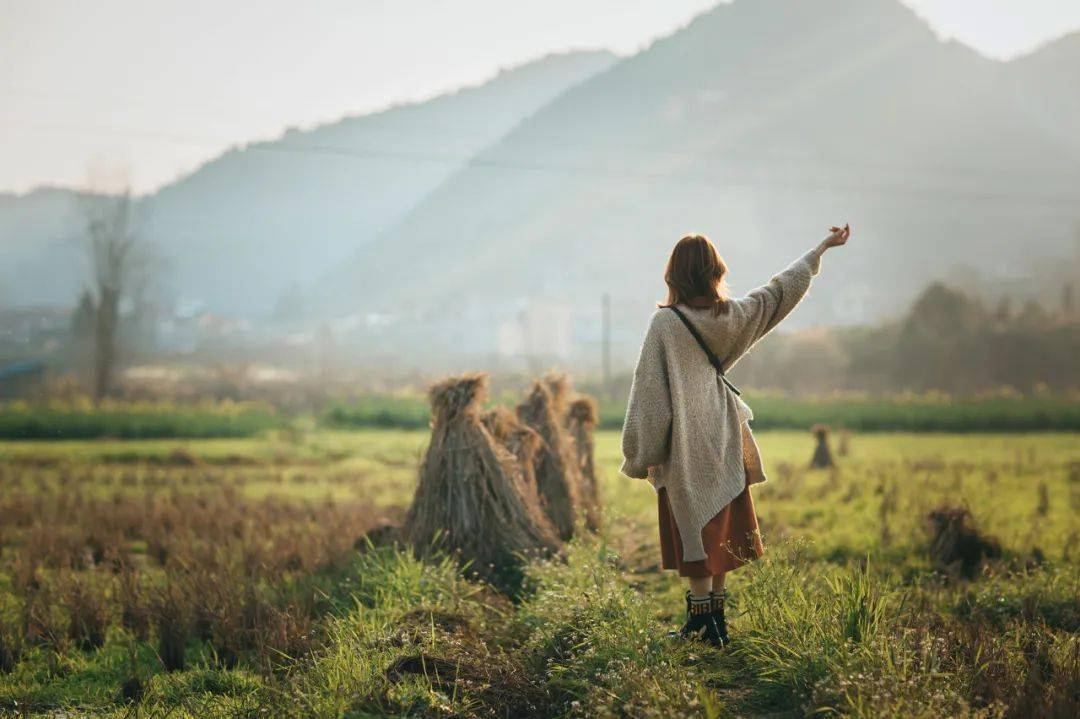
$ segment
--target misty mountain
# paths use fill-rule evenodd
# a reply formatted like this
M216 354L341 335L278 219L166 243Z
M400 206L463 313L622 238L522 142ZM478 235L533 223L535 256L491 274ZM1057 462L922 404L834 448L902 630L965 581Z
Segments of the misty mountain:
M1010 89L1016 100L1028 113L1031 121L1076 151L1080 151L1080 64L1080 30L1069 34L1043 46L1031 53L1008 63L1005 67Z
M323 284L328 311L383 310L430 324L426 342L460 344L463 331L494 338L499 327L477 328L476 323L530 296L571 302L579 335L597 328L601 293L613 296L616 331L633 350L652 303L663 297L662 268L672 244L686 231L704 232L714 239L727 260L736 292L758 285L823 236L829 223L850 220L856 229L851 248L831 255L812 302L798 312L793 323L855 322L899 312L925 284L957 262L987 273L1022 273L1033 254L1063 252L1080 210L1080 152L1062 133L1080 136L1075 120L1059 117L1060 133L1014 91L1023 69L985 58L957 42L941 42L924 22L897 0L739 0L707 12L673 35L567 91L475 158ZM1037 55L1022 61L1043 82L1047 98L1077 92L1068 72L1045 71Z
M86 211L86 204L94 199L74 191L52 188L42 188L23 195L0 194L0 307L49 305L74 306L79 291L89 278L85 245L80 240L82 229L80 219Z
M138 202L139 230L158 249L165 280L182 296L201 301L217 312L268 314L282 295L313 283L337 263L406 214L420 199L481 150L564 90L609 66L616 59L608 52L573 52L544 58L501 73L491 81L422 102L398 106L377 113L347 118L306 131L288 130L280 139L234 148L185 177ZM0 300L21 304L72 304L86 276L80 244L86 199L64 190L46 189L20 196L0 195Z

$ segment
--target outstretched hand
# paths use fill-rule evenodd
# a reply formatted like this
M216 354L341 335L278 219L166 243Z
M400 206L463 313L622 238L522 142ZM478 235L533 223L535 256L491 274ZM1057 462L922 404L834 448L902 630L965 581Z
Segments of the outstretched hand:
M834 226L830 228L831 234L823 241L822 245L824 249L841 246L845 245L849 237L851 232L849 224L845 224L842 228Z

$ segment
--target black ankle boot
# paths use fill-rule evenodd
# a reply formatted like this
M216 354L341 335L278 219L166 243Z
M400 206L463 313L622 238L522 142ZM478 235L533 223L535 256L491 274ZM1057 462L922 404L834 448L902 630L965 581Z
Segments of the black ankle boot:
M723 641L715 620L713 612L713 596L697 599L691 597L691 593L687 590L686 594L687 610L687 620L679 632L679 636L685 639L693 638L701 640L718 647L723 646Z
M711 612L721 646L727 646L730 642L726 623L725 610L725 603L727 594L725 590L722 590L718 593L714 592L710 592Z

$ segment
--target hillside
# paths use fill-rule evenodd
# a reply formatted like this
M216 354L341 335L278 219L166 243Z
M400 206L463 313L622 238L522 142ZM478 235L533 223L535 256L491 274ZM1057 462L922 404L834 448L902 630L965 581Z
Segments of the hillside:
M1005 68L1010 89L1018 103L1025 108L1031 121L1063 143L1068 144L1074 152L1080 152L1080 30L1067 35L1007 64Z
M202 301L218 312L268 314L286 289L310 284L405 213L481 148L489 145L559 93L611 64L615 57L606 52L575 52L547 57L504 72L483 85L364 116L351 117L307 131L288 130L280 139L237 147L140 202L141 232L158 246L169 284L183 296ZM57 267L71 265L72 238L80 237L82 218L72 192L50 190L0 198L0 251L6 256L0 283L8 286L8 302L24 304L66 304L74 298L84 276L80 271L55 273Z
M1023 270L1033 254L1065 251L1080 199L1080 152L1032 118L1032 112L1006 90L1015 75L957 42L941 42L913 12L895 0L738 0L702 15L689 26L560 96L444 183L401 222L363 250L326 285L328 308L390 309L431 330L415 332L427 341L482 335L480 308L505 307L524 296L560 297L575 306L575 332L595 341L600 294L612 294L617 335L636 347L636 332L663 290L659 272L671 244L683 231L705 231L716 240L732 269L731 284L739 292L761 282L821 237L828 223L850 219L857 228L853 248L829 261L828 279L817 284L814 301L796 315L795 323L860 321L898 311L926 281L961 262L988 273ZM407 265L412 283L391 269Z
M77 294L89 276L86 261L86 251L81 239L85 203L92 199L70 190L54 188L41 188L24 195L0 194L0 306L74 305Z

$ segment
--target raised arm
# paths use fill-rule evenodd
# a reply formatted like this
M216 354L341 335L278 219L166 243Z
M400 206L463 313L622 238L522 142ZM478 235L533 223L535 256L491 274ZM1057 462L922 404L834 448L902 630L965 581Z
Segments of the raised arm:
M667 362L659 324L655 315L643 343L633 378L622 436L622 447L624 462L621 468L622 473L630 477L643 479L648 477L649 468L663 463L667 457L672 415Z
M850 236L850 227L846 224L843 228L835 227L830 228L830 234L817 246L792 263L789 267L772 278L769 283L750 292L745 297L733 300L733 309L743 317L743 325L739 340L725 364L728 368L755 343L777 326L797 305L809 289L812 277L818 273L822 255L830 248L844 245Z

